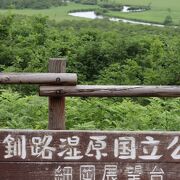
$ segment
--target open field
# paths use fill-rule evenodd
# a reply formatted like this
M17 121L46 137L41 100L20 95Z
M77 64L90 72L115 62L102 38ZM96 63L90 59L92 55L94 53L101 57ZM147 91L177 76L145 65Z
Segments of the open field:
M122 17L125 18L135 19L149 21L155 22L162 23L167 15L171 15L172 18L174 23L179 25L180 21L180 1L178 0L149 0L116 0L116 2L121 3L124 5L147 5L151 4L151 10L144 12L129 13L113 12L112 11L108 13L109 15Z
M85 5L73 3L70 3L66 6L55 7L48 9L39 10L29 9L17 10L13 9L9 10L0 10L0 13L11 13L27 15L33 16L31 15L36 15L40 14L44 16L48 16L51 19L58 21L67 20L80 19L82 18L70 16L68 14L69 11L74 10L90 9L94 9L98 7L99 6L91 5Z
M169 15L172 17L173 21L176 25L180 25L180 1L178 0L170 0L172 1L166 0L150 0L152 1L146 0L117 0L115 1L124 5L147 5L151 4L151 10L143 12L127 13L120 12L116 11L109 11L106 15L124 18L128 19L132 19L144 21L159 23L163 23L166 16ZM5 13L9 12L18 14L29 15L34 15L41 14L45 16L47 16L51 19L58 21L66 20L81 19L83 18L69 16L68 13L71 10L94 9L99 8L98 6L94 5L86 5L73 3L69 3L67 6L55 7L49 9L37 10L30 9L16 10L0 10L0 13ZM114 0L111 1L114 2Z

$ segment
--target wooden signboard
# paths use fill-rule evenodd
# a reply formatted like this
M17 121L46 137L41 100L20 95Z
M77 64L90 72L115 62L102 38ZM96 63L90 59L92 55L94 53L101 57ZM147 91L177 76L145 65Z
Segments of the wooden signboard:
M0 180L180 180L180 132L119 132L104 132L70 131L22 131L4 130L0 132Z

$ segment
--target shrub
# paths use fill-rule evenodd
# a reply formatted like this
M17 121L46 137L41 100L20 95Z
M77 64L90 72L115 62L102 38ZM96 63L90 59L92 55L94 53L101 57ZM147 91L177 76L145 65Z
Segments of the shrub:
M166 25L172 25L173 24L173 20L171 16L170 15L166 16L166 17L163 24Z
M112 11L122 11L123 7L121 4L113 3L101 3L98 5L102 8L105 8Z

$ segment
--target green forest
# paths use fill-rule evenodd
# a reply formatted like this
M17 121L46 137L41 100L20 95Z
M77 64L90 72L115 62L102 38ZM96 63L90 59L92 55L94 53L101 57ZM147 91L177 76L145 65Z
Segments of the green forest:
M5 9L15 9L13 8L20 9L26 8L39 9L43 9L50 8L52 6L58 6L63 5L63 1L61 0L0 0L0 8Z
M34 16L30 17L26 16L9 14L0 16L0 72L47 72L49 58L56 57L64 57L68 58L67 71L78 74L78 84L131 85L180 85L180 28L175 28L165 27L165 28L141 26L120 23L110 22L106 19L102 20L84 21L85 20L56 22L50 20L46 17L40 16ZM135 130L180 130L180 98L67 98L66 109L66 120L67 129ZM1 86L0 95L0 128L7 128L47 129L48 113L48 99L37 96L38 87L24 86Z

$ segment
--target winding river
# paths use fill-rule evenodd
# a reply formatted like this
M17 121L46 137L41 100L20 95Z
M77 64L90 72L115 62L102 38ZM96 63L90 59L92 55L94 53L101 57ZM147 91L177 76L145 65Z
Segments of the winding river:
M151 23L138 21L130 20L121 18L109 17L109 19L110 21L119 22L134 24L145 25L149 26L164 27L164 25L160 24ZM88 11L84 12L77 12L69 13L70 16L79 17L91 19L104 19L104 17L103 16L95 15L97 14L93 11ZM127 5L126 7L125 5L123 9L125 13L126 12L129 12L128 9Z

